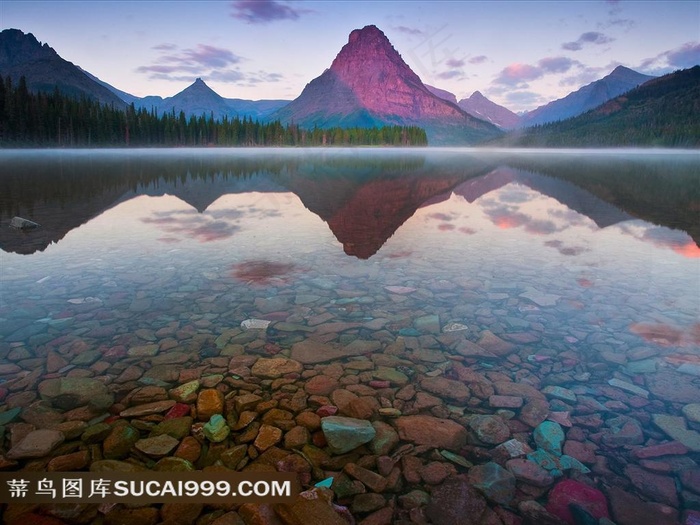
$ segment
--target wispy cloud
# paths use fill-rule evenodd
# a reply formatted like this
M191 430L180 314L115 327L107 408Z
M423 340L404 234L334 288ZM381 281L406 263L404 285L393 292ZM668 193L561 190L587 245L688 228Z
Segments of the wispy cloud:
M546 57L538 61L536 65L517 63L511 64L502 70L497 76L494 81L495 84L513 86L526 87L526 83L540 78L548 74L559 73L565 73L575 66L580 66L580 62L566 57Z
M136 72L148 74L150 78L154 78L174 80L190 80L196 77L204 77L211 78L224 76L230 79L243 76L241 72L230 68L244 60L229 50L199 43L195 48L180 49L175 44L160 44L152 48L161 53L152 64L137 68Z
M595 31L591 32L584 32L576 41L564 43L561 47L566 50L573 51L581 50L586 44L601 45L609 43L615 40L615 39L600 32Z
M402 33L406 34L410 36L424 36L424 31L420 29L405 26L401 25L403 26L397 26L393 28L395 30Z
M486 62L488 59L488 57L484 55L478 55L480 56L473 57L469 59L469 63L472 64L480 64Z
M464 66L465 65L465 61L466 60L462 59L448 58L445 63L448 67L453 68L460 68Z
M297 20L303 14L311 13L312 11L307 9L292 7L288 2L284 2L273 0L241 0L230 3L233 10L232 17L254 24L263 24L275 21L284 20Z
M700 42L695 41L688 42L674 49L666 51L654 57L646 59L640 64L640 69L650 70L655 69L659 72L667 72L672 69L687 68L700 64Z
M447 80L457 78L464 78L464 74L461 70L455 69L451 70L450 70L439 73L436 75L438 79Z

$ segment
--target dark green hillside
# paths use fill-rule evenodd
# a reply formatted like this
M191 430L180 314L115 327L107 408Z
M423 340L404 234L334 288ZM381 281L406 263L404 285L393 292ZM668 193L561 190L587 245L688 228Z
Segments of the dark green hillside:
M603 147L638 146L661 147L700 147L700 65L689 69L678 71L650 81L582 115L563 121L530 128L509 135L497 144L529 147Z

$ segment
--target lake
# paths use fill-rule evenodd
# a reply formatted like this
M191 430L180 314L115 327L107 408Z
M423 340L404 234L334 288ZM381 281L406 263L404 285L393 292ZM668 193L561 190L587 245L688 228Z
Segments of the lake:
M336 474L336 498L358 518L382 512L394 522L408 520L415 506L430 522L441 523L462 512L450 498L449 483L475 486L487 512L530 515L516 504L533 498L561 518L560 499L582 493L583 508L596 517L608 516L620 523L633 522L637 513L674 523L700 509L700 294L700 154L696 151L635 150L306 149L233 149L0 151L0 421L4 425L3 470L110 470L107 460L156 470L218 468L294 470L305 487L320 480L320 471ZM370 440L338 444L334 429L321 424L329 416L373 422ZM159 426L175 418L186 426L166 452L146 447ZM42 428L56 429L62 436L32 455L21 444ZM8 227L15 215L41 225L28 231ZM414 488L430 494L439 505L405 499ZM215 436L209 425L214 414L224 415L226 426ZM604 513L591 507L598 493L607 506ZM377 489L367 471L388 481ZM494 477L510 487L499 492L492 487ZM152 411L127 410L151 403Z

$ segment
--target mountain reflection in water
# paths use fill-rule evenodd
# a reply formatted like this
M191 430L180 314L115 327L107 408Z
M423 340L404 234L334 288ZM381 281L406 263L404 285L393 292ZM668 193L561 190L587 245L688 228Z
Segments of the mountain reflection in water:
M7 228L0 229L0 248L7 252L30 254L60 241L67 233L112 208L140 195L174 195L198 211L185 222L180 212L177 218L165 212L144 218L144 222L188 233L204 242L230 239L238 229L232 221L244 218L242 210L217 211L205 219L202 214L223 195L254 193L272 194L290 192L297 195L306 208L325 221L347 254L363 259L371 258L418 209L446 200L454 193L470 203L510 184L527 187L564 205L569 210L589 218L600 228L638 219L662 226L641 235L651 242L671 247L679 253L697 257L700 240L700 199L699 156L634 154L607 155L554 153L537 155L502 152L399 150L330 150L297 152L293 150L182 151L168 152L147 150L120 152L5 152L0 175L0 221L6 225L13 216L23 216L41 224L42 228L27 233ZM532 230L550 227L546 222L526 224L526 219L514 211L514 202L486 211L503 226L524 226Z

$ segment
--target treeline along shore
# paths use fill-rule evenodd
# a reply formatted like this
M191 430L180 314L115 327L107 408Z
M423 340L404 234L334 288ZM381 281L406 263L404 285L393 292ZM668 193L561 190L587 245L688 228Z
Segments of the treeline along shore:
M414 126L390 126L367 128L323 128L303 129L293 124L284 125L277 121L262 123L249 117L214 119L212 115L187 118L184 112L157 114L156 110L138 109L132 104L125 110L102 104L84 97L77 99L57 91L32 93L28 89L24 76L15 84L11 78L0 76L0 147L127 147L258 146L423 146L428 144L425 130Z

